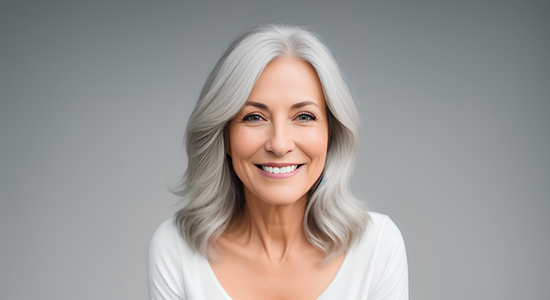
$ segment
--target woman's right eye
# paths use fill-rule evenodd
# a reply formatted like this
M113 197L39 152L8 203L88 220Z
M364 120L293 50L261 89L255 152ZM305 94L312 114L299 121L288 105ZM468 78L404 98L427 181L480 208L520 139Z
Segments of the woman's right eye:
M257 114L248 114L250 115L246 115L243 119L244 122L258 122L263 120L263 117L261 115Z

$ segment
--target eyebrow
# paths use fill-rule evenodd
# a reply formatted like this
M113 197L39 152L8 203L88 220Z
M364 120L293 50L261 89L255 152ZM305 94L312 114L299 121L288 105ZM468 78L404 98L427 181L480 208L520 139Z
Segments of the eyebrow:
M315 102L311 101L302 101L304 102L300 102L292 105L291 108L292 109L300 108L308 105L314 105L318 107L319 107Z
M253 106L258 108L267 110L268 106L262 103L251 101L248 102L244 105L247 106Z
M311 101L305 101L297 103L296 103L291 106L291 109L294 109L303 107L309 105L314 105L318 107L319 107L315 102ZM265 104L253 101L250 101L246 103L245 106L253 106L258 108L267 110L269 108Z

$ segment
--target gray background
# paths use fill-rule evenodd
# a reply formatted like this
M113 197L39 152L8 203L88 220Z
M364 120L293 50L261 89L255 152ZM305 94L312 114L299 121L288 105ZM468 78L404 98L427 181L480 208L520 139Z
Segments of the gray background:
M146 256L148 241L155 227L175 211L177 200L169 191L187 165L182 140L188 117L209 71L232 39L244 29L261 22L274 20L309 25L329 43L352 85L363 121L360 144L352 186L354 193L373 209L390 215L402 230L410 256L410 299L550 299L550 120L549 1L262 1L224 1L195 3L179 1L5 1L1 3L0 96L0 299L146 299Z

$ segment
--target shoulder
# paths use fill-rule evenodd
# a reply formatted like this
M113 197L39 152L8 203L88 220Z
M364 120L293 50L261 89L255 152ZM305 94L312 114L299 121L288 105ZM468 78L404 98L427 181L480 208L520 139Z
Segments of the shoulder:
M387 215L375 212L369 212L370 220L365 231L365 235L370 239L376 238L378 243L389 244L404 244L403 239L401 232L397 226L391 218Z
M157 228L153 234L152 239L151 237L151 242L155 241L155 242L169 238L173 236L174 232L177 232L177 229L174 223L174 221L172 217L162 222Z
M167 237L172 234L173 234L173 232L176 228L172 217L171 217L160 224L155 231L152 237L152 240L157 239L159 239L163 237Z
M371 253L376 254L378 262L382 262L381 258L383 257L387 262L394 261L398 256L405 260L406 260L406 255L404 239L398 227L389 216L375 212L369 212L370 219L361 239L357 242L356 247L361 252L365 253L365 251Z
M386 215L374 212L369 212L370 219L362 236L350 249L351 256L363 262L368 263L369 269L380 276L397 268L399 268L406 272L407 266L407 258L404 240L400 230L390 217Z
M373 275L369 283L369 293L373 298L382 297L379 295L392 295L391 299L408 299L408 267L407 256L403 237L398 227L389 216L374 212L369 212L371 219L368 224L367 228L363 237L358 245L356 255L360 255L363 261L366 257L370 274Z
M178 264L179 265L183 262L182 259L190 258L196 255L187 242L183 237L178 227L173 218L169 218L161 223L154 232L149 243L149 252L148 257L150 261Z
M148 255L149 263L154 263L158 266L160 263L165 264L169 262L174 262L179 260L179 243L178 232L172 218L171 218L161 223L152 235L149 245L149 251Z
M159 255L168 254L167 251L170 250L169 252L176 252L178 245L178 232L172 218L171 218L161 223L152 235L149 246L149 256L151 259L151 255Z
M148 271L149 291L151 299L182 299L184 294L182 282L181 255L180 248L182 244L177 228L174 223L172 217L162 223L155 231L149 243L148 260Z

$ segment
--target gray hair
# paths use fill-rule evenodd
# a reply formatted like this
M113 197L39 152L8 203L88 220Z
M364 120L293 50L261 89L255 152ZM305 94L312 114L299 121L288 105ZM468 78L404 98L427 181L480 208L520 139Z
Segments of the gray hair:
M243 107L256 81L267 64L278 57L293 57L308 62L315 69L323 88L329 124L329 140L324 172L308 193L308 200L303 223L305 234L311 243L326 253L328 259L345 252L364 230L369 219L366 209L349 191L349 181L356 151L359 126L359 116L349 91L334 59L319 37L311 31L298 26L289 26L276 23L270 23L251 28L239 36L224 53L208 77L188 122L185 140L188 157L188 167L183 180L182 190L178 194L184 197L185 206L175 213L174 220L182 235L192 248L210 258L208 250L232 221L239 219L243 215L245 202L242 182L238 178L226 153L228 145L228 123Z

